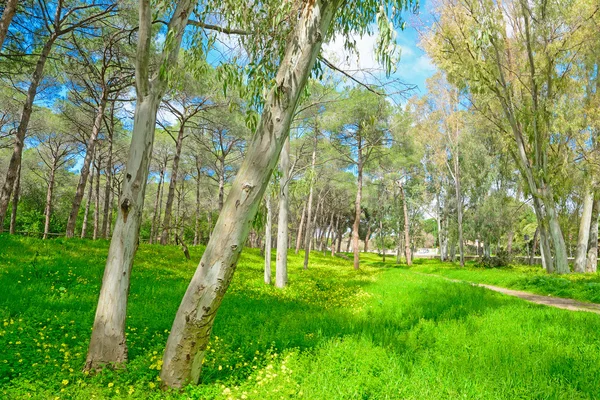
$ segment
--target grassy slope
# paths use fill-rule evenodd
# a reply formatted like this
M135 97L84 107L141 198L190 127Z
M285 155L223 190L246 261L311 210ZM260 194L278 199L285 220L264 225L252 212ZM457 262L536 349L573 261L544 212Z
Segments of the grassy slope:
M508 267L489 269L479 267L473 262L469 262L465 268L461 268L458 264L444 263L434 260L417 259L415 265L411 270L426 273L439 275L454 279L469 281L528 291L534 293L569 298L587 302L600 303L600 274L585 274L549 275L539 266L531 266L519 265Z
M135 263L132 281L128 335L131 360L126 370L105 372L92 378L81 373L107 247L107 242L18 239L0 236L0 349L0 398L88 398L299 398L318 399L395 398L430 399L451 398L600 398L600 316L535 306L482 289L419 275L403 268L382 268L373 255L368 257L361 272L355 274L348 261L314 254L311 269L302 272L300 256L292 256L290 268L290 287L282 291L262 284L262 261L257 251L245 251L216 321L210 353L205 362L203 386L187 388L183 394L160 392L157 379L162 349L175 311L196 264L185 260L175 247L141 246ZM199 260L200 249L192 249L192 260Z

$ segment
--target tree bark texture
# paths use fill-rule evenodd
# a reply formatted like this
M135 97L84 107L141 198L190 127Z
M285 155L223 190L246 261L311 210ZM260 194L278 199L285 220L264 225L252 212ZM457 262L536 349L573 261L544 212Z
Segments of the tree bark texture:
M261 119L246 156L232 185L227 199L217 221L210 240L179 308L165 349L161 378L166 386L178 387L199 381L202 363L209 340L215 316L231 280L239 257L282 147L289 134L289 129L298 100L319 52L324 35L328 31L334 12L339 4L337 1L327 2L316 0L305 4L300 14L298 23L291 36L273 86L267 95Z

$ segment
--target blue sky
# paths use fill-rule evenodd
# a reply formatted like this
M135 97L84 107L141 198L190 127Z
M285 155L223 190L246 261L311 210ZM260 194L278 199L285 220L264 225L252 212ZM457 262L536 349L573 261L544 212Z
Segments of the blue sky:
M396 72L392 75L392 79L396 78L409 85L416 85L417 89L413 94L419 95L426 94L425 81L437 71L431 60L419 46L420 36L422 32L428 29L431 24L431 17L426 2L421 2L418 15L404 14L407 22L405 30L398 30L396 41L401 51L400 61L397 66ZM324 46L323 54L337 66L362 81L370 82L372 79L362 71L379 71L376 75L380 77L385 76L375 58L374 48L376 43L377 33L360 37L355 37L358 54L349 54L343 50L343 40L340 36ZM396 101L402 103L404 99L397 99Z

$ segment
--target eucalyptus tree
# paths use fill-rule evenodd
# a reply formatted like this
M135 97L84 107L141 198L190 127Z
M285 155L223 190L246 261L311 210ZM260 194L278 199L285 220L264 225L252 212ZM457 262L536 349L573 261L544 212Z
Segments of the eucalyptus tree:
M392 54L383 50L394 49L391 45L393 25L387 23L388 11L397 23L400 18L399 11L407 4L403 2L387 2L383 3L372 1L348 2L339 0L325 1L318 0L306 2L282 3L277 5L277 12L290 17L281 26L283 31L276 38L286 39L278 44L275 60L277 72L272 71L273 82L269 79L260 119L254 136L248 147L248 151L229 193L197 270L189 285L175 318L164 353L161 380L168 386L179 387L199 380L204 356L216 314L233 275L238 259L281 149L289 134L289 129L296 106L321 48L321 44L337 32L348 38L351 33L363 34L369 30L375 18L379 14L379 27L382 38L378 47L385 63L390 63ZM255 10L245 5L243 9L255 18ZM273 20L262 21L267 26L272 26Z
M89 370L103 366L121 364L127 360L127 349L125 333L126 312L130 281L130 275L134 256L137 248L147 179L148 175L158 108L167 89L171 69L178 61L178 56L184 32L195 5L191 0L180 0L173 4L168 4L164 12L167 21L164 32L166 39L158 51L157 61L153 63L153 39L159 32L153 29L153 20L156 16L149 0L140 0L138 6L139 25L137 31L138 40L135 61L135 78L136 100L132 135L119 204L117 217L110 245L87 356L85 368Z
M290 140L288 136L280 153L280 167L281 175L279 183L279 210L277 222L277 240L276 263L276 275L275 286L279 288L285 287L288 283L287 260L289 245L288 214L289 216L289 187L291 182L290 177Z
M581 52L587 39L580 37L579 32L589 24L593 24L596 10L591 3L574 0L564 3L510 1L501 3L449 0L440 2L439 20L426 42L428 50L435 61L461 89L468 90L474 108L495 124L498 134L511 139L510 153L518 167L532 197L538 223L543 263L548 272L569 273L565 243L554 195L562 177L561 168L570 150L565 144L571 135L561 130L557 124L561 115L560 104L576 82L572 67L581 60Z
M84 32L93 32L101 22L112 16L116 8L116 4L109 1L96 0L88 1L79 0L67 1L61 0L51 5L45 0L41 0L33 3L23 15L24 21L20 21L20 29L27 29L35 48L40 50L35 52L35 66L31 74L26 98L21 113L19 124L15 134L13 150L5 176L4 182L0 192L0 231L2 231L8 205L20 167L25 138L33 109L34 101L38 92L38 88L44 77L44 70L56 42L63 37L77 30Z

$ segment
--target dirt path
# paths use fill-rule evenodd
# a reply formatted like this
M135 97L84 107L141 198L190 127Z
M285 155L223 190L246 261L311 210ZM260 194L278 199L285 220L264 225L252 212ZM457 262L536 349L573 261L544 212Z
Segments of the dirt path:
M457 280L434 274L430 274L420 273L415 271L415 273L439 278L458 283L467 283L475 286L479 286L497 292L522 299L529 302L574 311L585 311L600 314L600 304L588 303L566 298L554 297L534 294L527 292L515 290L484 284L477 283L461 280Z

